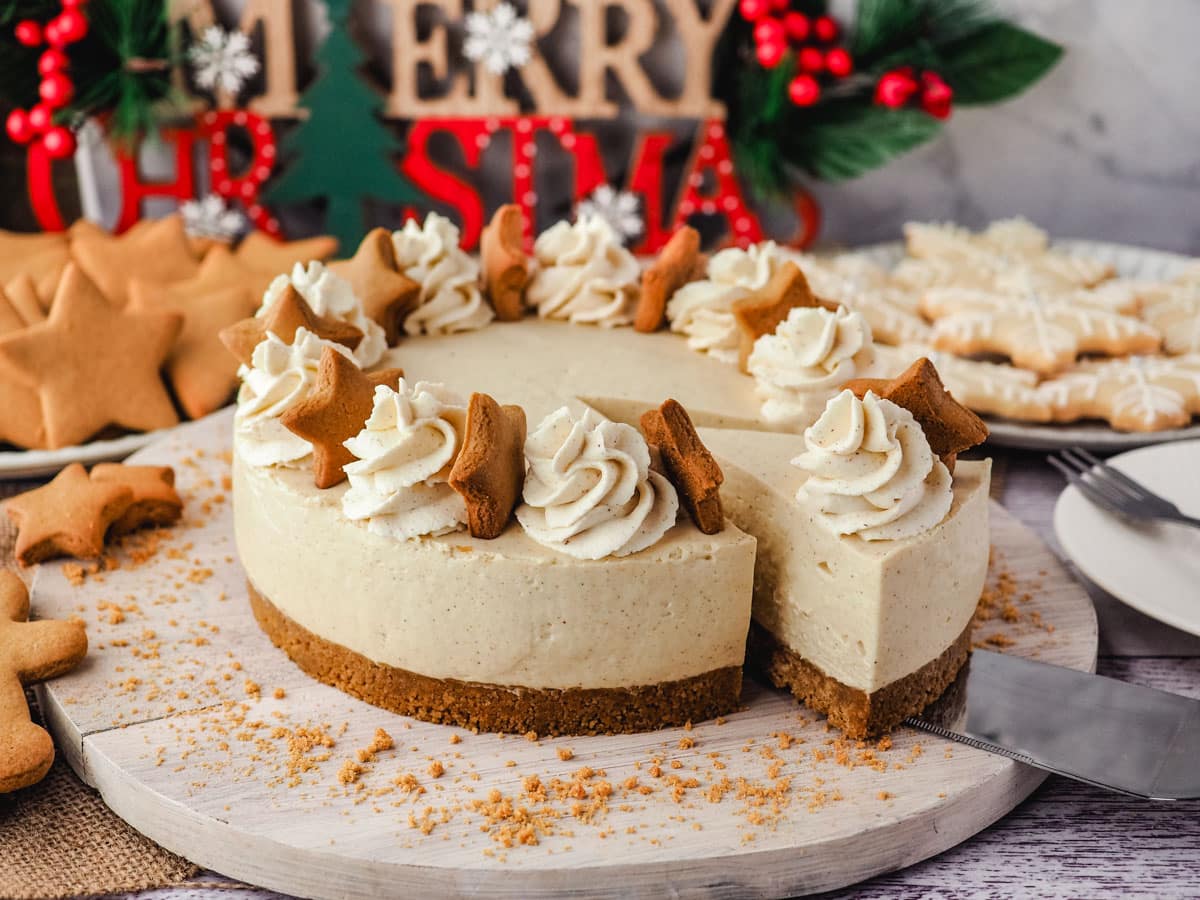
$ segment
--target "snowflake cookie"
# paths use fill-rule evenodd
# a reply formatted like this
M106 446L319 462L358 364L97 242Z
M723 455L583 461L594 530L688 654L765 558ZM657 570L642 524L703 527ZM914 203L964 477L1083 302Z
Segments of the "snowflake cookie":
M875 369L887 377L894 377L904 370L915 360L924 357L930 359L946 387L958 401L976 413L1029 422L1047 422L1052 420L1052 410L1048 397L1038 390L1038 377L1035 373L1008 365L960 358L919 343L910 343L895 347L876 346Z
M842 256L826 259L798 255L795 259L817 295L841 304L862 315L870 327L876 341L889 344L929 340L930 327L916 312L916 295L892 285L888 271L852 253Z
M1119 431L1148 432L1187 426L1195 413L1200 415L1200 355L1193 354L1179 357L1137 356L1124 359L1084 362L1075 369L1043 383L1038 389L1051 406L1055 421L1067 422L1090 418L1103 419Z
M1165 351L1172 355L1200 353L1200 276L1194 281L1179 281L1158 285L1152 290L1148 290L1142 317L1163 334Z
M1034 293L1014 298L1004 308L951 314L937 320L932 329L931 342L935 348L958 354L997 353L1009 357L1015 365L1048 375L1069 369L1080 354L1090 353L1111 356L1156 352L1162 344L1161 334L1149 325L1137 319L1100 310L1076 306Z

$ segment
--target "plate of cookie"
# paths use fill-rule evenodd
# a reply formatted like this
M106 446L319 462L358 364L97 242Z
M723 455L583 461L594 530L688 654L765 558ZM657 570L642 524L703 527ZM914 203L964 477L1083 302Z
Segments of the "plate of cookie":
M74 462L90 464L120 459L162 437L182 421L201 419L228 405L237 385L237 361L222 347L219 331L254 314L271 279L300 262L331 257L337 241L327 236L285 243L253 231L235 246L188 234L182 215L176 214L141 222L118 237L83 219L61 233L21 234L0 231L0 445L0 478L32 478L51 474Z
M1200 259L1131 246L1080 240L1051 242L1044 231L1023 219L1009 219L975 232L954 225L914 223L905 226L903 240L830 256L800 255L797 260L816 292L863 313L876 337L879 369L892 376L919 356L929 356L954 396L986 419L994 445L1040 450L1076 446L1111 452L1200 435Z

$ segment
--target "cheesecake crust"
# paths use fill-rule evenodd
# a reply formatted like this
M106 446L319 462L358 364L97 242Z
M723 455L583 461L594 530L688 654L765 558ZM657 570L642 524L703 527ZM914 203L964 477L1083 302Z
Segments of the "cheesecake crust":
M482 731L536 734L540 736L609 734L648 731L711 719L739 708L742 677L741 666L727 666L681 680L621 688L534 689L435 678L375 662L356 652L317 635L295 622L247 582L251 609L265 634L310 676L373 705L416 719Z
M851 687L831 677L781 643L768 631L756 622L752 622L748 642L747 664L755 667L775 686L789 691L811 709L822 713L850 739L863 739L890 731L908 717L918 713L939 697L954 680L969 658L971 623L940 655L912 673L871 693Z

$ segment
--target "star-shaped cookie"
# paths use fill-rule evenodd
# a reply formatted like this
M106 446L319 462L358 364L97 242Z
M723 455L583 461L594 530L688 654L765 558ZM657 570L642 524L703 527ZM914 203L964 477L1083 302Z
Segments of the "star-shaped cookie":
M72 259L66 243L62 245L25 254L0 255L0 284L8 285L16 278L23 275L31 280L40 299L52 297L65 266Z
M117 237L85 233L71 242L71 253L80 267L114 305L123 306L129 301L129 282L135 277L162 282L180 281L195 277L199 265L191 252L181 216L168 216L133 232Z
M850 381L844 387L853 391L860 399L869 391L909 410L922 428L932 450L953 471L954 462L958 454L983 442L989 434L987 426L977 415L957 401L945 388L932 362L925 357L917 360L896 378L890 380L865 378Z
M111 305L77 266L70 264L64 272L47 321L0 338L0 358L37 384L42 401L48 447L59 447L82 443L110 425L137 431L149 431L177 424L178 417L159 372L183 324L177 314L148 314L121 310Z
M836 310L837 305L822 300L813 293L803 273L795 263L789 260L782 263L764 287L734 302L732 306L732 312L740 332L739 357L739 367L743 373L748 373L747 362L758 338L775 332L779 324L786 320L791 309L799 307L824 307Z
M133 492L127 485L92 481L82 465L74 463L65 468L48 484L12 498L7 502L7 513L19 530L14 554L20 563L27 566L58 556L71 556L81 559L92 559L101 556L108 527L129 508L133 501Z
M483 231L481 239L481 266L485 291L499 320L504 321L518 321L525 313L524 292L532 273L529 257L524 248L524 217L520 207L514 204L505 204L497 210L489 224Z
M31 721L23 686L64 674L74 668L86 655L88 643L84 625L78 621L42 620L30 623L28 593L20 578L13 572L0 569L0 795L35 784L47 774L54 760L54 744L48 733Z
M476 393L470 398L462 447L448 478L449 485L465 499L469 530L474 538L495 539L503 532L521 495L525 476L524 446L527 427L525 413L519 406L502 406L487 394Z
M345 479L344 466L356 459L342 443L360 432L372 412L375 387L383 385L395 389L404 371L398 367L366 374L348 357L326 345L322 351L316 382L311 393L284 413L281 418L282 424L296 435L312 443L314 483L321 489L333 487Z
M181 315L185 323L166 363L166 374L184 412L191 418L199 418L219 408L229 401L237 386L237 364L223 348L220 331L254 315L269 278L248 268L236 260L228 249L217 246L204 260L197 275L185 281L170 283L134 279L131 284L129 310L149 312L173 312Z
M36 324L46 319L49 301L43 302L41 295L37 291L36 284L28 274L23 273L7 283L4 287L4 292L12 307L21 318L26 326Z
M127 533L148 526L166 526L178 521L182 512L182 500L175 488L175 472L170 466L136 466L114 463L102 463L95 466L89 475L94 483L124 485L132 491L132 503L111 525L110 533L115 535Z
M295 332L302 327L321 338L342 344L353 351L364 336L362 331L354 326L336 319L316 314L290 282L270 307L261 315L255 315L227 327L220 332L220 340L240 363L250 365L254 349L265 337L268 332L275 334L282 341L289 344L294 340Z
M47 442L41 397L38 393L36 379L24 373L0 356L0 410L4 411L0 418L0 442L6 442L27 449L44 449Z
M235 252L238 259L255 270L273 276L291 271L297 262L306 264L313 260L325 261L337 252L338 243L335 237L323 236L287 242L276 240L261 232L255 231L248 234L241 242Z
M708 260L700 251L700 235L693 227L684 226L677 230L662 250L657 259L643 273L634 326L636 330L647 333L657 331L665 323L668 300L685 284L703 278Z
M673 399L668 399L658 409L648 411L641 416L640 425L648 443L657 447L668 476L677 489L684 506L698 529L704 534L716 534L724 529L724 515L718 490L723 482L723 472L700 438L685 408Z
M401 338L404 319L419 303L420 285L397 270L394 247L390 231L383 228L375 228L366 235L351 259L332 263L328 268L348 281L363 304L365 315L384 328L389 345L395 345Z

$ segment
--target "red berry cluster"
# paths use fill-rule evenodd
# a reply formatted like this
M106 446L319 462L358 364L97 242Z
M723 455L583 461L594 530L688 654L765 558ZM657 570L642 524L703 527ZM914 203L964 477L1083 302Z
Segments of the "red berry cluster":
M38 59L37 67L41 80L38 90L40 101L28 111L15 108L6 119L6 132L15 143L24 144L39 141L51 158L64 158L73 154L76 148L75 137L69 129L52 124L54 111L67 105L74 95L75 85L68 73L69 61L64 48L83 39L88 32L88 22L80 8L87 0L61 0L62 11L43 26L32 20L22 20L15 25L14 34L18 42L27 47L47 46Z
M838 23L829 16L810 17L792 8L790 0L740 0L739 10L744 19L753 23L757 59L764 68L775 68L790 48L795 48L798 72L787 87L790 100L798 106L811 106L820 99L822 87L818 79L823 73L838 79L849 76L854 69L852 57L844 47L836 44L842 32Z
M948 119L952 112L953 90L937 73L930 71L920 73L919 80L912 67L905 67L887 72L881 76L876 86L875 103L891 108L900 108L916 100L921 109L931 116L940 119Z

